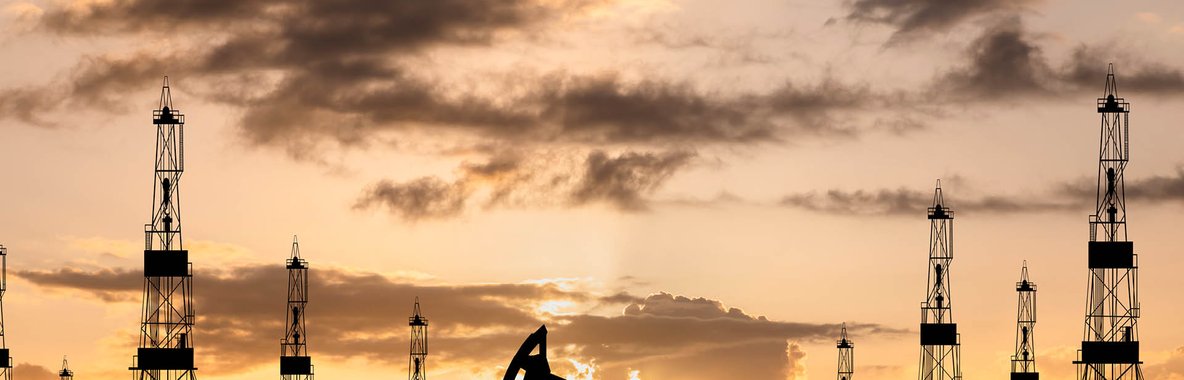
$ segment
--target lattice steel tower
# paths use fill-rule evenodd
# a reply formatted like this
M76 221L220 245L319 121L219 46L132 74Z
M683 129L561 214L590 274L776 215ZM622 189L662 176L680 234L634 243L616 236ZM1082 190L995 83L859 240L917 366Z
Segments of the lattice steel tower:
M851 380L854 370L853 342L848 339L845 323L842 326L840 338L837 342L838 356L837 380Z
M1089 276L1084 334L1081 348L1078 352L1077 373L1079 379L1142 379L1137 323L1140 313L1137 279L1137 256L1127 235L1124 173L1129 157L1129 103L1117 96L1115 76L1112 63L1108 68L1104 97L1097 100L1097 111L1101 116L1101 129L1095 214L1090 216L1090 240L1088 244L1088 258Z
M418 297L416 297L414 306L413 315L409 319L409 325L411 329L410 355L409 362L409 380L426 380L426 357L428 353L428 342L427 338L428 320L422 316Z
M1034 344L1034 329L1036 321L1036 284L1030 281L1025 261L1021 271L1020 281L1016 283L1016 290L1018 295L1016 341L1015 351L1011 359L1011 380L1039 380L1039 374L1036 368Z
M68 367L68 362L64 356L62 368L59 373L60 380L73 380L73 372Z
M138 380L195 380L195 374L192 332L195 319L192 294L192 265L182 243L180 203L180 179L184 169L183 146L184 115L173 107L168 80L165 76L158 109L153 111L152 123L156 126L156 145L154 159L153 197L151 223L145 225L144 280L143 306L138 350L131 369Z
M305 311L308 300L308 262L300 257L300 251L297 239L293 238L290 258L286 260L286 267L288 271L288 291L285 336L281 343L280 372L283 380L313 380L313 367L307 349L307 337Z
M3 315L3 297L6 292L7 286L6 274L7 270L7 249L2 245L0 245L0 380L11 380L12 376L13 360L10 356L9 349L6 344L6 333Z
M933 200L933 205L928 208L928 218L931 224L929 250L929 263L926 299L921 305L920 342L921 346L919 380L932 380L961 379L960 354L960 338L952 317L949 268L953 258L953 211L945 206L940 181L938 181Z

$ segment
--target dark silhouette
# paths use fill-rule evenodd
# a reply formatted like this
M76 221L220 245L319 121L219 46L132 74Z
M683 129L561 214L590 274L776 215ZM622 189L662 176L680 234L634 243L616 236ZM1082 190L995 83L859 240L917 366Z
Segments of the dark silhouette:
M7 289L7 248L0 244L0 380L12 380L13 360L10 355L9 349L6 344L6 333L3 315L3 297Z
M952 296L950 290L949 270L953 257L953 211L944 205L944 198L939 179L934 193L933 206L928 208L928 218L931 222L929 250L929 270L926 301L921 304L920 342L921 346L919 380L958 380L962 377L960 363L960 344L957 326L952 317Z
M1011 358L1011 380L1039 380L1039 374L1036 369L1034 343L1034 329L1036 321L1036 284L1029 280L1028 269L1025 261L1021 271L1020 281L1016 283L1016 289L1018 296L1018 302L1016 340L1015 352Z
M558 376L551 374L549 363L546 357L546 339L547 331L544 324L535 332L528 336L511 361L502 380L514 380L520 370L525 372L523 380L565 380ZM533 355L529 354L538 346L538 355Z
M60 380L73 380L73 373L68 367L68 363L66 357L63 357L63 361L62 368L59 373Z
M845 323L843 323L841 330L840 338L837 342L836 346L839 352L837 376L838 380L851 380L854 372L854 361L853 350L854 346L852 341L848 340Z
M283 380L310 380L313 376L313 366L307 350L307 339L305 311L308 300L308 262L301 258L298 240L294 235L290 256L286 261L286 268L288 272L288 290L286 314L286 323L285 336L281 343L280 372Z
M1129 160L1129 123L1130 104L1117 95L1115 75L1112 63L1108 68L1104 98L1097 98L1097 111L1101 116L1101 129L1095 214L1090 216L1090 237L1088 245L1088 258L1089 276L1084 336L1076 363L1080 380L1109 379L1142 380L1137 323L1140 316L1140 305L1138 300L1137 259L1127 233L1125 202L1124 170Z
M428 353L428 340L427 336L428 320L422 316L418 297L416 297L413 311L413 315L409 319L409 325L411 329L410 355L409 362L409 380L426 380L426 357Z
M156 128L156 146L153 158L155 168L153 197L151 223L145 225L144 277L143 311L137 353L130 368L135 372L134 378L140 380L195 380L194 353L191 339L195 314L192 302L192 273L187 250L183 249L181 233L180 192L180 179L184 169L183 146L184 115L173 108L168 80L165 76L159 103L160 109L154 110L152 121Z

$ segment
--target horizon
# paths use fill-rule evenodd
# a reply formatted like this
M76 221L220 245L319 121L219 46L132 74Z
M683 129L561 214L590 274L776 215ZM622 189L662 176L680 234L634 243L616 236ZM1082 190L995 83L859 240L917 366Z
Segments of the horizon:
M279 375L281 347L309 355L319 377L400 378L410 370L414 320L422 312L430 348L424 360L427 377L439 380L498 378L511 362L520 346L545 338L551 373L568 380L783 379L833 378L840 371L840 341L854 343L854 378L917 379L922 315L956 323L964 377L1004 376L1013 368L1020 282L1040 284L1032 338L1036 367L1047 380L1073 378L1087 323L1089 268L1092 254L1102 204L1099 111L1114 92L1129 114L1129 166L1121 164L1121 216L1139 266L1137 349L1144 378L1184 380L1184 328L1173 321L1184 309L1173 289L1184 287L1175 218L1184 208L1184 131L1176 121L1184 83L1184 4L1051 0L782 2L679 0L316 1L10 0L0 6L0 52L8 64L0 77L1 244L8 252L2 328L19 379L54 380L65 361L81 380L128 377L139 340L145 286L144 249L188 249L196 320L191 336L169 337L195 349L196 375L205 379L236 380ZM183 174L153 171L157 132L166 105L185 121ZM307 313L288 304L290 259L307 260ZM931 232L949 221L953 262L934 254Z

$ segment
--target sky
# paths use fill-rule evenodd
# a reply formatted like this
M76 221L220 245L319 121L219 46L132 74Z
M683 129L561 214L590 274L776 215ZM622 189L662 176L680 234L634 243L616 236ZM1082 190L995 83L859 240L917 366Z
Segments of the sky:
M276 377L285 312L285 269L293 235L312 268L307 340L319 378L401 378L407 371L410 330L404 323L418 295L429 324L428 376L438 380L498 378L525 336L546 323L553 371L567 379L820 379L834 376L839 325L846 323L855 345L857 377L903 380L917 377L919 306L925 296L928 223L924 215L937 179L957 217L950 303L961 334L965 378L1004 377L1014 347L1017 279L1024 260L1038 286L1037 366L1047 379L1070 379L1084 323L1088 216L1092 211L1100 119L1094 108L1113 62L1120 94L1130 102L1131 161L1126 170L1129 232L1140 257L1141 349L1148 379L1184 379L1184 306L1175 290L1184 286L1177 217L1184 208L1184 134L1177 119L1184 83L1184 3L1153 1L979 0L708 1L704 0L50 0L6 0L0 7L0 242L9 249L4 323L18 378L53 379L64 355L79 379L124 379L136 348L142 284L142 226L151 217L154 128L149 119L167 74L176 108L186 114L186 172L180 185L185 243L193 262L198 377L231 380Z

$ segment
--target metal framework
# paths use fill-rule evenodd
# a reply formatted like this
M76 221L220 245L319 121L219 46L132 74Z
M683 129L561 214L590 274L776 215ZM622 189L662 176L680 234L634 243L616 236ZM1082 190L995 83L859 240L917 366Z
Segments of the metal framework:
M1137 322L1140 315L1140 305L1138 299L1138 258L1127 235L1124 172L1129 159L1129 122L1130 104L1118 96L1113 64L1108 67L1104 96L1097 100L1097 111L1101 117L1101 128L1095 213L1089 217L1090 235L1088 246L1088 262L1089 274L1086 312L1082 345L1077 356L1077 377L1082 380L1105 379L1142 379Z
M13 359L11 358L9 349L6 344L6 331L3 316L3 298L7 288L7 282L6 278L7 268L7 248L0 244L0 380L11 380L13 367Z
M846 326L845 323L842 325L840 338L837 342L838 356L837 380L851 380L854 372L854 343L848 339Z
M409 368L409 380L426 380L426 359L428 352L428 320L422 316L419 299L420 298L416 297L414 307L413 314L409 319L409 324L411 332Z
M156 145L153 159L155 168L151 223L145 224L144 277L143 305L138 348L131 368L135 380L195 380L195 374L192 332L195 320L192 293L192 265L189 261L188 252L182 246L180 200L180 179L184 169L183 148L184 115L173 107L168 80L165 76L158 109L153 111L152 123L156 126Z
M290 257L286 260L286 267L288 271L288 294L287 299L285 336L281 342L280 371L283 380L312 380L314 375L310 357L307 350L307 337L305 311L308 300L308 262L301 258L298 240L294 236L292 244Z
M1030 282L1026 260L1021 270L1020 281L1016 283L1016 290L1018 295L1016 341L1015 351L1011 359L1011 371L1010 380L1039 380L1039 374L1036 368L1036 359L1034 347L1034 329L1036 321L1036 283Z
M952 317L952 301L949 270L953 257L953 211L945 206L940 181L938 181L935 191L932 206L928 208L928 218L931 224L929 247L929 267L927 277L926 299L921 305L919 379L930 380L961 379L962 375L960 364L960 337Z
M62 368L59 373L60 380L73 380L73 372L68 367L68 363L66 358L64 356L63 361Z

